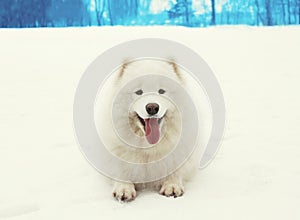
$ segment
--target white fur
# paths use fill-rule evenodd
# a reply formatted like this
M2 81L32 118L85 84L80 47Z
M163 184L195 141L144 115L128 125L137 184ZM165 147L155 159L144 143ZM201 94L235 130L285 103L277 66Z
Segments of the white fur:
M196 169L200 159L201 154L210 134L211 122L211 117L209 103L206 98L205 94L199 85L182 69L180 69L181 79L175 74L173 66L170 63L158 60L140 60L127 64L121 78L119 69L109 77L99 93L95 106L95 117L97 130L103 142L110 152L123 159L130 162L145 163L158 160L169 153L175 146L178 140L181 124L175 117L180 117L180 114L174 105L167 99L157 93L157 89L155 81L152 88L145 88L145 93L141 97L137 97L130 107L120 118L120 126L126 125L128 120L128 114L134 114L135 111L141 118L147 118L147 113L145 110L145 104L153 102L158 103L160 107L158 114L158 118L165 116L162 121L161 125L161 137L159 142L150 148L140 149L126 147L114 131L114 125L112 124L111 111L115 95L119 92L121 88L133 79L137 77L149 74L155 74L169 77L179 83L191 94L199 112L201 137L198 141L198 146L190 159L179 169L174 173L162 179L153 182L133 184L129 183L115 182L113 190L113 196L119 200L130 201L136 197L136 190L143 188L153 188L159 190L160 193L166 196L181 196L184 191L184 182L190 178ZM126 128L128 131L128 138L137 138L141 145L147 143L143 133L141 133L142 129L142 125L136 120L137 134L133 133L134 128ZM119 167L126 172L131 172L125 167ZM134 89L132 89L132 96L137 96ZM143 85L140 85L137 89L143 89ZM134 137L135 135L141 137Z

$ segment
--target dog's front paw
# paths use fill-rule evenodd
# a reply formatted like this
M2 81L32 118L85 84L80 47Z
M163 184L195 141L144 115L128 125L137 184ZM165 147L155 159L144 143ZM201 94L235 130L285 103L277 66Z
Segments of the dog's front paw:
M117 184L114 189L112 195L119 201L121 201L126 202L134 200L136 196L136 191L134 185L135 184L123 184L119 183L121 184Z
M184 191L184 189L182 185L175 182L165 182L161 188L160 190L160 194L161 194L168 197L173 196L175 198L183 195Z

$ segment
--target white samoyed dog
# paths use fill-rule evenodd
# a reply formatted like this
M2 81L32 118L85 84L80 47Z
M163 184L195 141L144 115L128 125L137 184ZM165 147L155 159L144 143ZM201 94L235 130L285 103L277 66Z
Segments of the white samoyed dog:
M138 183L130 181L131 171L126 167L119 167L120 172L127 173L129 181L124 182L112 178L114 183L112 195L119 201L130 201L136 198L138 189L149 188L156 190L161 194L168 197L178 197L183 195L184 191L184 184L193 174L199 164L201 156L209 138L211 129L212 119L210 105L205 92L199 84L189 73L172 61L166 60L144 59L126 62L119 68L110 75L102 86L98 94L95 104L95 121L97 130L100 137L105 146L112 154L121 159L133 163L153 163L169 155L175 147L181 137L182 127L182 116L178 106L179 104L167 97L169 93L181 92L172 88L172 83L168 84L167 80L159 80L163 77L180 85L190 96L197 109L199 122L198 126L201 133L197 141L197 145L192 153L180 167L170 174L152 181L140 182ZM141 176L147 176L147 169L143 172ZM160 171L157 169L158 177Z

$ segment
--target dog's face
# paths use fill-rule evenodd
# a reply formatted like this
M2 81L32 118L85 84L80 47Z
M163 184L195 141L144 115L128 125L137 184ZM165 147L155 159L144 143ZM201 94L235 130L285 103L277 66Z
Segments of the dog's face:
M114 109L114 124L119 136L130 145L137 146L142 148L158 144L159 142L168 138L174 140L173 136L179 136L175 134L181 127L181 119L179 111L174 102L172 96L178 92L174 87L174 83L182 84L179 73L175 64L157 60L143 60L125 63L117 73L117 77L114 85L116 89L117 99ZM129 127L126 131L126 122Z
M157 87L157 88L149 90L148 88L141 87L134 91L133 92L133 96L135 96L134 102L131 106L129 113L129 119L130 125L133 130L135 134L141 137L145 137L148 143L152 145L157 144L164 135L165 130L168 126L167 123L171 113L175 108L174 104L166 97L168 92L166 89Z

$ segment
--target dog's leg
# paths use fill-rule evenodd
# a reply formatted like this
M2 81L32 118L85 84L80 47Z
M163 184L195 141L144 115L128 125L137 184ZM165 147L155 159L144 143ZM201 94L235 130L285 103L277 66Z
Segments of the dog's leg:
M133 183L127 183L115 182L112 195L119 201L123 201L127 202L132 200L135 199L136 196L136 192L135 187Z
M171 177L167 177L165 181L164 181L160 190L160 194L161 194L168 197L173 196L174 196L174 198L178 197L183 195L184 191L183 185L181 177L174 175L169 176Z

